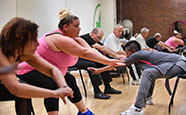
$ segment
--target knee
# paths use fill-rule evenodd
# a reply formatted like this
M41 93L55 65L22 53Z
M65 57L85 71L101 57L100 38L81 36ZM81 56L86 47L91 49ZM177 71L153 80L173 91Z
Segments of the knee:
M143 76L142 79L144 79L155 80L155 79L151 70L147 69L148 70L144 70L142 76Z
M59 109L59 98L46 98L44 101L45 109L46 107L47 112L54 111L58 111Z
M89 62L87 65L87 67L96 67L96 64L93 62Z
M65 78L66 81L69 86L77 83L76 82L76 81L74 76L68 73L66 73Z

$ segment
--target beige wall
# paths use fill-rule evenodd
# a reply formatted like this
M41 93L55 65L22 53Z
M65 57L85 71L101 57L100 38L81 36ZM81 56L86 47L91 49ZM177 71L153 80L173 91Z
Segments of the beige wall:
M114 26L116 23L116 9L115 0L101 0L101 17L102 15L101 20L101 28L102 28L104 32L104 36L103 39L109 35L112 31Z

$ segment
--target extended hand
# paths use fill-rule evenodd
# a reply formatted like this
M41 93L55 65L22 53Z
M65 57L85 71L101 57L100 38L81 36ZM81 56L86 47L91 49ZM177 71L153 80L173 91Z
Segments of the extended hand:
M70 87L66 86L64 87L62 87L56 90L57 96L57 97L61 97L62 101L63 99L64 104L66 104L65 97L67 96L71 96L69 97L74 98L72 89Z
M121 60L126 58L126 55L117 55L117 58Z
M113 59L109 59L110 61L109 62L109 66L114 66L118 64L116 63L123 63L125 61L121 60Z
M97 68L92 67L88 67L87 69L92 72L93 75L100 74L100 73Z

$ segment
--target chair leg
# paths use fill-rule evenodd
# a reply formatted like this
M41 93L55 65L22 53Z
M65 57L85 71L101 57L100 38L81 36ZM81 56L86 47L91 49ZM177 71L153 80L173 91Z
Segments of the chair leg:
M87 97L87 93L84 81L81 71L80 69L79 71L80 75L83 86L85 94L85 97Z
M170 115L171 112L171 106L173 106L174 98L178 84L179 80L179 77L177 77L175 85L173 91L170 102L169 103L169 110L168 111Z
M165 81L165 86L170 96L172 95L172 91L171 91L169 82L169 78L168 77Z
M123 84L125 84L125 81L123 73L121 72L123 81ZM123 70L119 70L121 71Z
M127 70L127 68L125 68L126 73L128 78L128 82L130 82L130 79L129 74Z

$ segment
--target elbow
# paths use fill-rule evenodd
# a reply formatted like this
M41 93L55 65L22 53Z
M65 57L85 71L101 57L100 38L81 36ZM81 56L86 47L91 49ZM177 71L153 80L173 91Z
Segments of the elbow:
M90 53L90 49L84 48L81 52L80 56L79 57L83 58L88 56L91 52Z
M21 87L19 86L15 86L9 90L11 94L15 96L19 97L23 96L20 94L22 94Z

